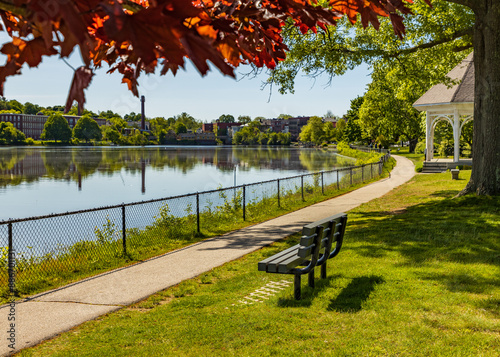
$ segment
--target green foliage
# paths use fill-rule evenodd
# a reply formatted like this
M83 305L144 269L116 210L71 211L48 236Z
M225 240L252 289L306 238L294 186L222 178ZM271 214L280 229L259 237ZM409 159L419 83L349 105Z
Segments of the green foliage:
M362 140L362 133L361 128L359 122L359 111L364 101L364 96L359 96L352 100L351 99L350 107L343 119L346 121L346 125L345 132L339 140L345 139L347 142L351 143L358 142Z
M103 135L103 139L111 142L117 145L118 145L122 144L124 140L121 134L118 130L114 128L109 126L105 126L102 130Z
M323 142L324 138L324 134L322 118L316 116L312 116L308 121L306 125L302 127L301 132L299 135L299 140L303 142L312 142L319 146Z
M131 113L124 115L123 119L126 121L131 121L138 122L142 120L142 116L141 113L137 113L137 115L135 112L131 112Z
M182 134L183 133L187 133L187 128L185 124L181 122L177 122L175 125L175 131L176 135Z
M106 244L112 243L113 241L117 240L116 233L117 235L116 227L115 223L110 220L108 215L108 217L106 217L106 223L104 223L102 228L95 227L94 231L98 242L103 245Z
M219 122L222 123L234 123L235 121L235 117L229 114L222 114L218 119Z
M191 130L194 131L202 126L202 123L190 115L184 112L181 114L168 119L167 121L171 127L175 127L176 123L183 123L186 127L186 128Z
M115 118L117 118L122 119L121 115L110 110L105 111L99 112L99 118L104 118L108 120Z
M25 114L29 114L36 115L42 108L39 106L35 104L29 103L31 102L26 102L24 105L23 109L23 113Z
M59 113L55 113L50 115L44 125L44 127L41 135L41 139L48 140L52 140L65 142L69 142L72 136L72 132L66 119Z
M15 128L13 124L9 122L0 122L0 145L20 144L26 142L26 138L24 133L19 130Z
M148 140L146 136L139 131L141 130L135 129L134 129L132 133L127 138L127 143L137 146L143 146L148 144Z
M102 133L100 128L95 120L88 115L84 115L78 120L73 130L73 134L75 138L88 142L91 140L102 140Z
M242 115L238 117L238 122L244 124L250 123L251 122L251 118L250 116Z
M426 143L421 141L419 142L418 142L415 148L415 153L418 154L424 154L425 152L426 147Z

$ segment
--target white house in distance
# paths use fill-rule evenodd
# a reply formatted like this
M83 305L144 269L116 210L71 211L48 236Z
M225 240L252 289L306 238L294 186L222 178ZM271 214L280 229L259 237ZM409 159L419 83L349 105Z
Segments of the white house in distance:
M474 74L473 53L472 53L446 75L457 84L450 87L444 84L437 84L430 89L416 101L413 105L418 111L426 111L426 162L432 161L433 157L433 151L434 131L437 123L442 120L448 121L453 128L454 142L454 155L453 162L449 163L448 167L452 167L460 162L459 151L459 142L463 126L468 122L473 119L474 109Z

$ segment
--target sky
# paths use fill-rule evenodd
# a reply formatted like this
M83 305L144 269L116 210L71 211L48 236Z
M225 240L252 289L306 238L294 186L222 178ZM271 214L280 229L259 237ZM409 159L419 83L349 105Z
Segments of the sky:
M270 93L269 86L262 90L262 83L268 78L264 73L256 78L250 78L243 76L251 69L241 66L236 69L237 79L223 76L216 68L203 78L187 60L186 70L178 72L175 78L171 73L164 76L156 75L142 75L139 79L139 94L145 96L146 102L145 111L148 118L161 117L166 118L186 112L202 122L212 122L223 114L231 114L236 118L241 115L249 115L252 119L258 116L274 118L281 114L288 114L294 116L324 116L328 110L341 117L349 108L351 100L364 93L370 80L370 72L366 66L360 67L340 77L335 77L330 86L326 76L314 80L301 75L296 79L295 94L281 95L276 88ZM15 99L22 103L29 102L43 106L65 105L74 70L56 56L47 58L36 68L24 67L21 75L8 77L4 87L4 95L8 100ZM140 100L129 91L119 75L106 73L107 67L98 70L85 94L87 101L84 108L95 112L111 110L123 116L131 112L140 113ZM68 62L75 68L82 65L79 53L73 53ZM5 43L8 38L3 32L0 36L0 43ZM0 55L0 64L5 64L5 57Z

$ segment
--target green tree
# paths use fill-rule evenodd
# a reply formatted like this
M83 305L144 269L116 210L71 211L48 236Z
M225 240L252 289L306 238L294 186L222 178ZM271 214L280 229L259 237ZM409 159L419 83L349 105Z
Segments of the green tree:
M294 116L287 114L281 114L276 118L280 119L284 119L284 120L292 118Z
M97 122L88 115L83 115L77 122L73 130L73 136L78 139L88 142L91 140L102 140L102 132Z
M105 111L99 112L98 118L110 119L113 118L122 118L121 115L110 110Z
M69 142L72 136L72 132L70 128L67 120L59 113L55 113L50 115L44 125L44 127L41 135L41 139L48 140L52 140L65 142Z
M364 101L364 96L359 96L350 101L350 108L344 116L343 118L346 122L346 129L345 133L346 139L349 143L356 142L362 140L362 131L359 122L359 111Z
M359 122L364 131L370 134L371 139L375 139L381 135L388 141L392 142L403 140L410 142L410 152L413 152L419 139L424 135L422 123L422 116L411 104L420 97L411 90L405 90L400 88L409 82L407 78L402 81L398 69L375 65L375 69L372 75L373 82L369 85L368 90L364 97L364 101L359 111Z
M121 134L123 134L123 130L128 127L127 122L123 119L120 117L113 117L109 119L108 118L108 122L112 125L110 126Z
M26 138L24 133L19 130L15 128L13 124L9 122L0 122L0 144L17 144L26 142Z
M98 115L92 111L85 109L80 113L79 114L78 105L73 105L67 113L69 115L77 116L82 115L88 115L92 117L98 117Z
M301 132L299 135L299 139L304 142L312 142L316 144L316 145L320 145L324 140L324 131L323 127L324 125L321 118L317 116L312 116L308 121L306 125L302 127Z
M331 142L336 140L336 130L332 122L325 122L323 126L323 132L324 140L328 142Z
M251 122L251 118L252 117L243 115L238 117L238 122L243 124L247 124L247 123Z
M102 130L103 138L113 143L118 145L122 144L124 140L123 139L122 134L115 128L111 126L105 126Z
M229 114L222 114L218 119L220 123L234 123L235 121L235 117Z
M26 114L36 115L37 113L41 111L42 108L39 106L29 102L26 102L23 107L23 113Z
M186 127L186 128L194 131L202 126L202 123L187 113L185 112L184 112L179 115L174 117L175 123L179 122L183 123ZM175 124L171 123L170 126L174 125L175 128Z
M123 117L126 121L130 121L139 122L142 120L142 116L141 113L137 113L137 115L135 112L131 112L131 113L124 115L124 117Z
M343 141L345 141L345 137L344 136L346 131L346 127L347 125L344 119L341 119L337 121L336 126L336 134L337 138L336 138L338 142Z
M182 134L183 133L187 133L187 128L185 124L181 122L177 122L175 125L175 131L176 135Z

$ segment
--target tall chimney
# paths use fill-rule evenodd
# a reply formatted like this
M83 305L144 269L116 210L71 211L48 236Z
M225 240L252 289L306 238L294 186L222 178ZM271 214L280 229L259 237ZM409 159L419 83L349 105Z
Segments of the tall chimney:
M141 96L141 130L145 130L145 95Z

